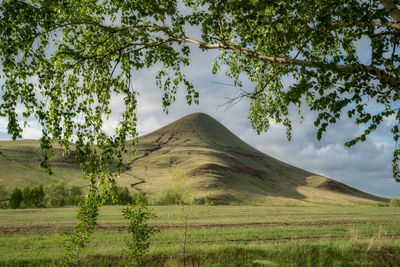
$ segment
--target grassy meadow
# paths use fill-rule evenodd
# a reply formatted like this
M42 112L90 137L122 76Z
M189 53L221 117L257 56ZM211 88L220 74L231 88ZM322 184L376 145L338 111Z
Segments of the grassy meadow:
M366 206L354 207L335 207L331 206L297 207L233 206L191 206L188 220L190 237L186 245L187 249L185 260L186 266L398 266L400 261L400 208ZM60 265L65 250L63 246L65 238L73 229L77 208L0 210L0 266L39 266ZM122 206L106 206L101 209L98 226L88 247L82 251L79 265L88 266L130 266L123 252L124 240L128 237L123 227L127 225L121 214ZM144 258L145 266L183 266L182 244L183 236L183 224L179 223L180 208L176 206L153 206L153 210L159 216L151 221L151 225L161 230L151 238L150 252Z
M400 266L400 208L388 207L387 199L368 194L334 180L311 173L273 158L247 145L218 122L205 114L194 113L140 138L136 154L124 154L124 171L117 180L119 185L124 186L134 194L139 189L146 193L157 217L150 221L151 226L160 230L150 238L150 250L143 258L144 266ZM0 266L61 266L66 252L64 245L76 222L77 207L63 208L21 209L0 209ZM74 161L73 151L66 159L60 148L56 147L54 156L51 160L54 172L52 177L40 168L40 153L38 141L25 140L17 142L0 141L0 187L11 193L14 188L42 184L46 187L58 182L64 182L67 187L76 186L84 188L88 181L84 179L78 165ZM101 210L97 227L87 248L80 251L78 266L133 266L124 253L128 221L124 220L121 211L123 206L104 206ZM189 192L187 202L198 204L207 203L220 204L215 206L202 205L192 205L186 222L182 222L182 213L179 206L155 206L175 203L177 187L182 187ZM185 231L190 234L184 247L183 240Z

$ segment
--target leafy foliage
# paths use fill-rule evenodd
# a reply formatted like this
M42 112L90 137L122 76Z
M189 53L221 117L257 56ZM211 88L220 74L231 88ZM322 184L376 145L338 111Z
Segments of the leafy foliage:
M7 189L3 182L0 181L0 208L4 208L7 207L7 203L9 199L9 194L10 194Z
M45 205L45 194L44 189L42 184L39 184L31 189L27 186L21 189L17 188L15 188L13 192L11 194L9 202L9 207L14 208L18 208L22 207L26 208L35 207L37 208L46 206Z
M290 140L292 127L290 114L293 107L307 106L318 114L315 124L318 128L317 139L321 137L328 127L344 116L354 119L355 124L365 125L365 131L345 144L351 146L366 139L385 119L395 118L392 130L394 141L398 141L400 111L398 107L400 79L399 55L396 50L399 44L400 18L397 0L360 1L356 0L258 1L212 1L196 0L172 1L154 0L122 1L12 0L3 0L0 6L0 56L5 83L2 88L3 101L0 107L0 116L8 117L8 131L15 139L21 137L23 122L33 118L42 126L43 167L49 168L48 161L52 154L53 144L56 140L64 147L66 156L70 151L70 143L75 140L77 148L76 159L88 173L100 165L111 167L117 162L121 169L121 154L127 150L126 139L136 137L136 92L131 86L137 70L153 67L159 68L155 84L163 90L163 107L167 113L180 84L187 89L186 99L189 104L198 102L198 93L182 71L190 62L190 43L204 50L217 49L222 52L213 66L212 73L220 71L223 65L227 65L227 73L241 93L232 101L249 98L250 121L257 132L268 131L271 119L285 125ZM110 100L117 94L124 99L125 109L114 135L110 136L103 131L104 124L111 113ZM395 149L393 161L394 178L399 179L399 149ZM201 38L194 40L190 30L192 26L201 28ZM254 88L242 88L242 73L254 84ZM282 82L287 77L294 81L287 89ZM359 42L368 46L368 51L358 51ZM23 107L23 113L17 112L17 106Z
M94 177L92 177L91 181L85 201L80 205L79 210L77 216L78 222L76 226L73 234L68 238L66 243L67 253L65 259L65 264L77 263L79 259L81 249L85 248L88 242L89 242L90 236L97 224L97 218L99 213L99 209L102 202L98 194L97 189L98 189L94 183L95 181Z
M22 193L21 189L15 188L11 194L9 202L9 206L12 208L19 208L21 204L23 199L22 197Z
M109 195L109 198L105 199L104 204L110 205L114 204L125 205L130 204L134 204L138 201L140 201L146 204L148 203L147 199L146 194L139 190L133 193L129 192L128 187L124 186L124 187L119 186L115 186L113 194Z
M45 204L45 194L42 183L40 185L33 187L30 192L30 197L31 205L33 205L35 207L43 207Z
M130 204L123 210L123 214L124 218L128 219L130 223L128 227L128 231L130 235L130 238L126 240L126 251L131 260L133 260L136 262L136 266L142 266L142 256L148 251L150 243L149 244L149 240L150 236L158 231L147 224L148 220L156 217L154 213L148 208L143 200L138 198L134 205Z
M389 203L389 206L392 207L400 207L400 199L391 199Z
M53 207L57 207L69 205L78 205L79 203L84 201L82 188L81 188L77 186L67 187L65 183L62 182L51 184L45 188L48 200L48 204Z
M177 191L175 190L174 190L168 189L170 190L163 191L161 194L154 202L155 205L170 205L179 204L180 200L180 197Z
M258 133L269 130L271 119L287 127L287 138L291 138L292 123L290 119L291 107L297 107L299 112L304 104L319 115L314 123L318 129L317 138L321 138L329 125L337 122L344 114L366 128L361 135L351 139L346 145L351 146L366 139L385 119L394 118L392 132L395 143L399 141L400 110L397 104L400 97L400 58L396 50L400 41L400 13L397 0L362 1L354 0L259 1L157 0L103 0L3 0L0 5L0 60L4 82L0 107L0 117L8 118L8 133L15 139L22 137L23 126L33 119L42 126L42 166L52 173L49 161L54 152L53 144L58 141L64 149L65 155L69 155L72 142L76 147L76 161L80 163L90 181L88 196L79 213L80 222L72 239L77 249L84 247L95 225L99 207L115 187L114 172L122 171L122 155L131 148L125 140L131 139L134 146L136 141L136 93L131 83L136 71L157 66L156 84L163 92L162 106L166 112L173 101L179 86L184 86L187 91L186 99L189 104L198 102L199 95L182 70L190 63L190 43L203 50L218 49L222 52L211 70L214 74L227 65L226 76L231 77L241 93L233 101L249 98L250 121ZM111 113L111 100L115 95L124 98L125 111L120 114L120 122L111 136L104 131L104 125ZM400 182L400 148L395 148L393 160L393 175ZM357 43L366 41L369 48L368 61L357 50ZM244 73L255 85L249 89L242 88L241 78ZM192 26L199 26L202 35L198 40L190 36ZM294 83L286 88L281 80L289 76Z

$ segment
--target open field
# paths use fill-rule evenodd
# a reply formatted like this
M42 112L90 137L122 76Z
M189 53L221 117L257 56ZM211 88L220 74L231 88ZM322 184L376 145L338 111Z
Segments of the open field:
M359 266L399 266L400 258L400 209L384 207L274 207L252 206L192 206L189 220L190 224L190 239L187 245L187 262L189 266ZM58 264L64 253L63 245L65 234L72 231L75 221L76 208L62 208L58 209L0 210L0 266L30 265L32 266ZM82 252L81 265L127 265L123 254L124 240L127 236L123 229L127 223L121 216L121 206L107 206L102 208L99 220L99 225L88 248ZM175 266L182 265L182 250L183 227L178 222L179 206L155 206L154 211L159 216L150 223L161 231L152 237L150 251L145 260L148 266Z

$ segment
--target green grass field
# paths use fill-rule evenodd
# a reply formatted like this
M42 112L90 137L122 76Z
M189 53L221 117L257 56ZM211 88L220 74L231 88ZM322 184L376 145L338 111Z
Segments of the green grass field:
M187 244L186 266L398 266L400 262L400 208L378 207L276 207L254 206L192 206L189 219L190 225L190 238ZM59 265L64 252L63 246L66 235L72 231L75 221L76 208L50 209L0 210L0 266L18 266ZM98 227L88 247L83 252L79 264L89 266L129 266L123 253L124 240L127 236L123 228L128 224L121 216L121 206L106 206L101 209ZM145 259L146 266L183 266L182 252L183 227L178 222L179 206L157 206L153 208L158 217L150 223L161 231L152 237L150 250Z
M166 193L176 190L177 186L186 186L194 203L232 204L217 206L192 206L188 220L190 237L188 241L186 255L182 252L185 227L179 221L180 208L176 206L153 206L154 212L158 217L149 223L161 231L152 236L150 250L144 257L144 266L400 266L400 208L386 208L388 200L362 192L334 180L323 177L284 163L250 147L218 122L205 114L196 113L187 116L158 130L139 138L137 154L124 154L125 171L117 179L118 183L135 192L137 188L144 191L152 203L156 203ZM64 242L75 227L77 208L0 210L0 266L60 266L65 254ZM15 187L32 186L63 181L69 186L74 185L84 187L87 183L72 156L64 158L61 149L57 148L51 161L55 175L50 176L40 168L40 153L38 141L26 140L16 142L6 141L0 142L0 182L10 193ZM128 235L125 229L129 222L123 219L120 206L106 206L101 209L98 226L87 248L80 252L78 266L132 266L123 252Z

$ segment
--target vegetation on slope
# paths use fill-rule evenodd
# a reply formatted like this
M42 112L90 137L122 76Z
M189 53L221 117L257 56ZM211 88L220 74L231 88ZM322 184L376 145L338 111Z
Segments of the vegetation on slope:
M118 183L133 190L137 189L147 192L152 202L163 204L159 201L163 196L172 195L176 184L177 166L180 165L190 189L192 201L199 203L207 201L217 204L233 204L306 205L322 203L328 204L353 205L365 204L387 200L360 191L336 181L308 172L275 159L253 148L241 140L216 120L203 113L195 113L186 116L160 129L139 138L136 155L128 153L124 155L125 170L118 179ZM46 185L60 180L71 186L84 186L89 182L82 177L79 167L73 162L72 157L65 159L60 148L52 160L54 175L50 176L40 168L40 152L37 141L25 140L16 142L6 141L0 142L0 182L7 185L9 191L16 187L34 186L40 183Z
M182 170L187 174L191 189L193 200L206 199L217 204L226 204L230 203L241 204L260 204L279 205L283 203L290 205L306 205L313 203L341 204L346 205L365 203L372 201L386 201L386 199L376 197L330 179L313 174L275 159L253 148L241 140L216 120L203 113L195 113L186 116L160 129L139 138L138 149L136 156L127 156L125 161L127 168L119 181L128 186L136 178L143 178L146 182L137 186L155 197L173 189L176 165L181 165Z
M88 184L87 180L83 179L83 174L78 165L74 163L72 155L66 159L63 155L61 147L57 149L51 161L54 174L50 175L44 170L40 168L41 152L38 140L22 140L20 141L0 141L0 182L4 184L9 191L17 187L29 186L32 187L40 184L47 185L51 183L64 182L69 186L83 186Z

